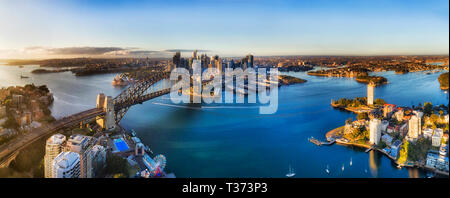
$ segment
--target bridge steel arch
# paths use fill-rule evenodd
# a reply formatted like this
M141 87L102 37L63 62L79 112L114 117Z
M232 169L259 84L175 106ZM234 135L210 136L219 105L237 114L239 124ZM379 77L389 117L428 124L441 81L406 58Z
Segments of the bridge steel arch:
M129 86L117 96L113 100L114 107L115 119L117 125L125 115L131 106L141 103L154 97L150 96L155 96L156 97L168 93L171 83L165 83L165 86L158 90L153 90L152 87L154 85L158 82L170 78L170 72L154 72L149 76L143 79L137 81Z

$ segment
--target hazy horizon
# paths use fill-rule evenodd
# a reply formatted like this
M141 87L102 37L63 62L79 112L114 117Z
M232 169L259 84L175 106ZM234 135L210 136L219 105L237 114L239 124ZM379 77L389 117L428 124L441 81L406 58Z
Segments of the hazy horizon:
M0 58L0 61L25 61L29 60L31 61L35 60L38 61L42 60L59 59L116 59L137 58L141 58L146 59L144 58L157 59L172 59L174 52L168 55L163 57L160 56L156 57L150 55L148 56L137 57L135 56L95 56L91 57L85 56L63 57L36 58ZM327 54L319 55L256 55L252 54L255 58L284 57L386 57L393 56L391 57L405 56L409 57L418 56L449 56L449 54L413 54L407 55L401 54L379 55L325 55ZM245 54L238 56L220 56L223 58L240 58L244 57L249 54ZM193 53L182 52L182 57L191 57ZM212 53L204 53L209 56L217 55Z

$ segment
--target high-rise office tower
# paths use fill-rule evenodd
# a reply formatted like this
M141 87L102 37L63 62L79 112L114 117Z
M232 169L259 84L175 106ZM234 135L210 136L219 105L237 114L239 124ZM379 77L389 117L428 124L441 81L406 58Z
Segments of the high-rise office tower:
M249 54L248 56L247 54L247 64L249 68L253 68L254 66L254 59L253 55Z
M215 60L215 68L220 72L218 73L222 73L222 60L221 62L220 58L216 57L218 58Z
M181 54L180 52L176 52L174 56L173 57L173 62L174 66L178 68L179 66L180 68L181 60Z
M44 161L44 174L45 178L52 178L52 165L53 161L63 150L64 145L66 140L65 136L61 134L56 134L47 139L46 143Z
M55 178L80 178L81 176L80 160L80 156L78 153L72 152L62 152L53 160L52 165L52 177Z

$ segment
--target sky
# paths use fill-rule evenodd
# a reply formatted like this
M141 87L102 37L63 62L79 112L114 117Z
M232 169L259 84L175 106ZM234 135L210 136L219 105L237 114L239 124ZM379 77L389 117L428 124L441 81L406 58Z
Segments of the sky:
M256 56L285 55L415 55L442 54L449 55L449 0L379 0L375 1L361 0L239 0L157 0L153 1L115 0L14 0L0 0L0 59L25 58L108 57L169 57L178 49L188 55L194 48L211 55L216 54L223 56L243 56L250 53Z

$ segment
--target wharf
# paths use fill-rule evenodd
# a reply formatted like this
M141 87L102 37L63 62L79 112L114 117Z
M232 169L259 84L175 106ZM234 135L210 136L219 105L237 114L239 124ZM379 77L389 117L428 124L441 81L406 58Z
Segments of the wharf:
M324 142L318 140L313 137L312 137L308 139L309 141L319 146L326 145L331 145L335 143L336 141L334 139L330 141Z

